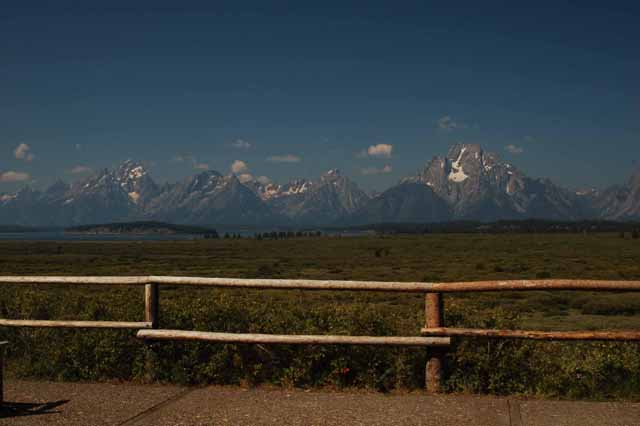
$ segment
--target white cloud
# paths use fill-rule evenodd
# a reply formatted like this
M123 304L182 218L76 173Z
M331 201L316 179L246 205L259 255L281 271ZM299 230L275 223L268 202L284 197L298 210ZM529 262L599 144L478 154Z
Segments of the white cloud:
M386 174L391 173L393 170L391 165L385 165L384 167L380 168L373 167L367 168L362 169L361 172L364 176L365 175Z
M28 173L12 171L7 171L5 172L0 172L0 182L14 182L27 181L31 179L31 177Z
M174 162L185 163L191 163L193 169L198 170L209 170L209 164L201 162L198 162L196 158L190 154L182 154L176 156L172 159Z
M463 129L467 127L464 123L459 122L454 120L451 116L447 115L442 117L437 121L437 125L440 130L449 131L461 128Z
M74 174L79 174L90 173L94 171L89 167L84 165L77 165L71 169L71 173Z
M253 180L254 178L252 177L254 176L249 173L245 173L238 175L238 179L241 183L245 183Z
M231 171L236 174L240 174L244 172L248 171L248 167L246 163L240 160L236 160L232 163L231 167Z
M183 162L194 161L192 156L187 154L183 155L178 155L174 157L173 158L172 160L176 162Z
M375 157L390 158L393 150L393 145L387 144L378 144L369 146L366 152L368 156Z
M15 148L14 153L16 159L23 160L29 162L33 160L34 156L30 151L31 151L31 146L25 143L21 143Z
M524 152L524 148L523 147L519 147L513 144L509 144L504 147L505 150L510 153L516 155L522 154Z
M297 163L301 161L301 158L298 156L290 154L285 154L287 155L281 155L271 156L267 158L267 161L279 163Z
M258 176L256 179L256 181L263 185L267 185L267 184L271 183L271 179L266 176Z
M250 150L248 149L252 148L252 144L242 139L238 139L232 143L232 146L235 148L243 150Z

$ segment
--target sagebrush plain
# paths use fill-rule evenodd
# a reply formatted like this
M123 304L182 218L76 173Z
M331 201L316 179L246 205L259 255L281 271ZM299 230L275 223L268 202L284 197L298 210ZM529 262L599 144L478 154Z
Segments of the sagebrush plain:
M170 275L220 277L338 279L393 281L473 281L491 279L577 278L623 280L640 280L640 240L609 233L591 234L440 234L417 236L321 237L274 240L235 239L143 242L90 242L0 241L0 275ZM424 385L424 368L427 356L425 349L387 349L366 347L229 345L160 342L149 344L136 340L134 331L24 329L1 328L0 339L11 341L7 371L13 376L54 380L167 382L193 384L268 384L303 387L365 387L384 391L421 389ZM422 295L346 292L264 291L161 286L160 327L190 330L306 334L417 335L424 322L424 301ZM445 385L447 391L599 399L640 399L640 344L511 341L480 339L456 339L447 359ZM444 296L446 325L559 330L640 328L640 294L579 292L512 292ZM2 285L0 292L0 317L16 319L143 320L143 288L121 287Z

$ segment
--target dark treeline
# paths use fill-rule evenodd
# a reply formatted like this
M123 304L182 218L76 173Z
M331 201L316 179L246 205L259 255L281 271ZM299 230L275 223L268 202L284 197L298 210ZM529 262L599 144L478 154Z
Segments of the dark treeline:
M211 234L216 234L215 229L196 226L176 224L153 221L139 221L135 222L121 222L102 224L87 225L65 228L64 231L71 233L163 233L196 234L204 235Z
M640 238L640 223L634 222L590 221L555 221L531 219L529 220L508 220L488 223L484 222L466 221L435 223L385 223L353 227L348 230L357 231L371 230L381 234L420 234L443 233L483 233L492 234L515 233L581 233L604 232L619 232L622 237Z
M324 234L320 231L270 231L272 232L255 233L251 236L244 236L238 233L225 233L223 237L225 239L233 239L252 238L256 240L266 240L268 239L273 240L284 239L301 238L320 237ZM205 238L218 238L217 233L215 236L209 235L205 235Z

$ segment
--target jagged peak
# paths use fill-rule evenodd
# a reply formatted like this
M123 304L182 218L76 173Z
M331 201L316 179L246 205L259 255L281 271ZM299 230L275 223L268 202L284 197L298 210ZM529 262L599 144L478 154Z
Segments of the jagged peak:
M216 186L220 184L224 181L226 182L232 178L237 179L232 175L225 177L220 173L214 170L207 170L199 173L195 175L188 177L185 182L191 191L203 190L209 188L213 185Z
M332 182L342 178L342 177L341 173L339 169L331 169L321 175L321 181L324 182Z
M477 159L484 153L482 147L478 144L473 144L457 143L452 146L449 150L447 156L448 160L454 161L459 160L461 156L465 153L470 153L474 154Z
M48 195L49 194L59 193L67 191L70 187L68 184L61 179L57 178L45 191Z
M127 159L119 166L116 172L118 179L123 180L134 180L142 178L148 174L147 170L142 162L137 160Z

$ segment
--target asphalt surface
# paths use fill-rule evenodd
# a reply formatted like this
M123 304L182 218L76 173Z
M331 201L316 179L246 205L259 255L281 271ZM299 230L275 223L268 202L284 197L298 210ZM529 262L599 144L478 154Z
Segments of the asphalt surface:
M418 393L388 395L371 392L339 392L292 390L268 388L245 389L234 387L220 387L192 388L156 385L52 383L47 382L11 381L5 384L6 403L0 411L0 425L126 426L131 425L166 426L193 425L414 425L463 426L467 425L546 426L578 425L585 426L640 426L640 403L611 403L552 401L453 395L435 396Z

